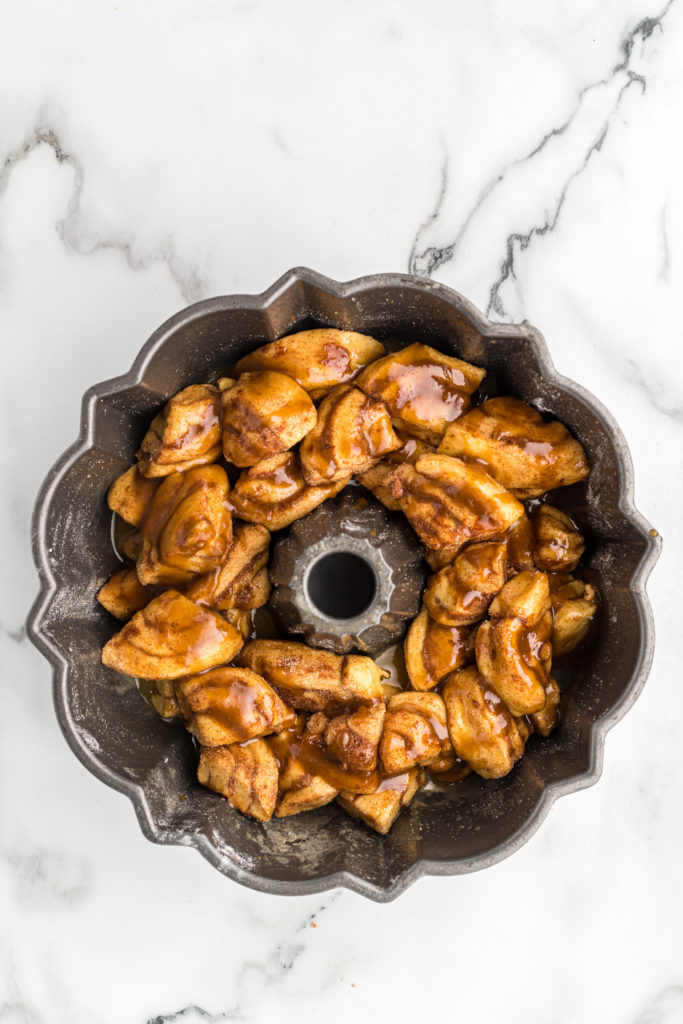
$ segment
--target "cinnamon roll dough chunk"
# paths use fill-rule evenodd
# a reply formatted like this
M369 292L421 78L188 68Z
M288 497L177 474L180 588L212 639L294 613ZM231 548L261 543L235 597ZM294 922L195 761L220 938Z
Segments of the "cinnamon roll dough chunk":
M441 626L431 618L425 607L411 623L404 642L405 663L412 688L417 691L426 691L434 688L451 673L466 664L471 650L470 628L464 627Z
M507 547L505 542L490 541L466 546L450 566L443 569L428 579L423 601L430 615L436 622L446 626L463 626L477 622L484 617L492 600L505 584L507 577Z
M135 568L127 567L118 571L102 586L97 594L97 601L111 614L122 621L126 621L136 612L144 608L154 595L155 591L140 584Z
M385 775L398 774L418 766L426 766L439 760L443 755L451 752L451 744L448 734L445 705L440 694L429 692L416 693L407 691L389 698L379 750L381 770Z
M174 590L167 590L134 615L121 631L114 635L102 649L102 663L125 675L155 680L174 679L200 672L231 661L240 649L243 641L240 633L213 610L201 607Z
M415 343L398 352L385 356L364 369L355 382L366 394L385 403L397 427L432 444L438 444L448 425L469 408L471 395L477 388L485 375L485 370L453 357L444 354L426 345Z
M275 817L286 817L323 806L334 800L340 788L329 778L317 769L327 767L326 759L314 756L318 748L310 749L310 723L301 715L294 726L286 729L267 741L277 760L279 771L279 790L275 813ZM313 719L319 717L325 721L324 716L313 715Z
M543 504L533 514L531 520L535 537L534 550L534 560L538 569L548 572L561 572L570 573L576 569L585 550L585 540L575 525L566 513L550 505Z
M194 574L203 573L219 567L230 545L232 537L232 522L228 504L229 482L225 471L221 466L212 465L172 474L161 483L150 504L142 526L142 550L137 562L137 573L142 584L178 584L189 580Z
M295 758L291 758L280 774L280 789L275 814L278 818L286 817L306 811L313 810L332 802L339 792L338 788L331 784L322 776L311 771Z
M373 794L363 794L341 791L336 799L339 804L351 817L359 820L381 834L387 834L402 809L408 806L419 789L426 783L426 772L421 768L414 768L397 775L382 779Z
M368 469L384 455L400 447L401 443L394 431L386 408L382 403L370 398L357 388L342 384L323 400L317 412L317 424L301 443L300 458L302 474L307 483L313 486L337 482Z
M589 475L589 464L581 444L571 436L565 426L557 421L546 421L539 412L517 398L491 398L449 426L439 449L443 454L482 460L490 473L500 484L522 499L540 495L549 490L581 481Z
M232 609L248 610L262 606L268 599L270 592L267 569L270 539L270 532L260 524L238 523L234 525L232 541L223 561L218 568L197 578L186 588L185 593L190 599L221 611Z
M552 633L552 647L554 656L559 657L567 654L576 648L587 635L597 612L598 598L595 588L589 583L567 576L561 575L557 578L551 577L551 601L554 617Z
M483 778L499 778L507 774L523 755L524 745L517 723L495 690L487 684L474 665L453 673L445 682L442 693L447 715L449 737L456 754Z
M476 639L476 662L481 675L500 696L514 716L537 713L544 707L552 657L551 636L553 623L548 578L545 573L523 571L507 582L489 608L490 618L479 627Z
M524 506L478 465L468 464L459 459L439 454L428 454L419 457L414 465L407 464L398 467L385 482L419 537L430 547L440 549L462 545L470 541L483 540L500 536L524 513Z
M158 486L158 480L146 478L141 474L137 465L128 469L114 481L108 492L107 500L109 508L118 515L127 523L136 528L140 526L147 508Z
M325 749L342 766L353 771L365 772L373 771L377 766L378 751L385 715L385 704L379 701L371 706L361 706L356 711L333 717L325 726L322 736Z
M270 370L289 375L315 399L322 397L338 385L349 381L366 365L384 354L384 347L372 337L360 333L329 328L319 328L294 333L262 346L239 361L234 369L236 373Z
M382 697L381 680L384 672L369 657L354 655L343 656L309 647L305 644L292 641L257 639L245 645L237 660L238 664L262 675L288 704L303 711L314 712L329 712L362 703L370 704Z
M546 738L559 724L560 718L560 711L561 693L555 680L551 675L546 686L546 703L541 710L528 717L535 731Z
M400 501L394 498L386 484L387 479L397 466L404 464L413 464L422 455L436 452L434 448L419 439L395 430L395 434L401 443L401 447L385 455L381 460L365 470L356 474L359 482L365 487L383 504L392 511L401 511Z
M170 719L183 717L175 695L175 686L173 681L165 680L152 681L140 679L138 683L140 691L145 698L160 717Z
M261 461L240 475L231 493L230 504L235 515L249 522L261 524L271 530L280 530L307 514L327 499L336 495L350 481L348 477L331 484L310 487L302 477L298 454L291 452L286 452Z
M202 746L228 746L233 743L242 742L275 732L294 723L295 715L283 702L265 680L250 670L231 667L223 667L178 681L175 686L177 700L185 717L188 730L197 738Z
M269 821L273 815L278 795L278 763L267 742L262 739L256 739L249 744L202 748L198 770L198 782L225 797L236 810L259 821Z
M223 431L223 452L227 461L240 468L252 467L261 460L288 450L300 441L316 424L316 409L309 395L294 379L282 373L267 370L241 374L235 385L222 393Z
M181 472L214 462L221 454L221 413L220 392L215 386L203 385L190 385L169 400L161 413L153 420L137 454L140 471L144 477L152 478L165 476L176 471Z

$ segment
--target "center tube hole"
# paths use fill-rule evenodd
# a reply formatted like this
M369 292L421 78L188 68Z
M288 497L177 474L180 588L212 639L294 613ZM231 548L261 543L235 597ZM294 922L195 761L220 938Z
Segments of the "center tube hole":
M350 552L334 552L320 558L312 567L307 577L306 584L309 598L318 610L328 617L341 620L354 618L363 613L373 602L377 589L376 577L371 565L362 558Z

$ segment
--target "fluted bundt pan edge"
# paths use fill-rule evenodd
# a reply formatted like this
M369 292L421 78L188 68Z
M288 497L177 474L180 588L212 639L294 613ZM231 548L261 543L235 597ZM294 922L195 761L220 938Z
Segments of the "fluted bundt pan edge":
M626 443L609 413L584 389L556 373L540 333L530 326L493 325L462 296L440 284L408 275L384 274L339 284L307 269L294 269L261 295L216 298L195 304L170 319L151 336L127 374L92 387L83 398L80 438L52 468L39 493L31 529L41 589L28 619L29 636L53 665L55 705L61 728L76 755L98 778L131 797L144 834L154 842L195 846L218 870L244 884L274 894L304 894L344 886L379 901L391 900L422 874L457 874L487 867L513 852L533 834L558 796L592 785L600 776L605 733L633 705L646 679L653 655L654 629L645 584L662 546L659 537L633 506L633 469ZM186 731L159 720L139 696L135 685L100 665L100 648L116 628L93 596L115 564L105 497L109 484L131 461L149 420L167 398L189 383L213 379L258 345L307 326L332 326L405 341L422 341L486 367L493 383L561 419L584 445L593 468L588 483L565 489L561 499L589 539L588 567L600 591L603 611L591 644L578 661L562 728L542 743L530 740L526 756L508 777L492 783L472 777L448 789L419 794L386 838L368 831L332 804L311 814L260 824L245 818L194 781L194 755Z

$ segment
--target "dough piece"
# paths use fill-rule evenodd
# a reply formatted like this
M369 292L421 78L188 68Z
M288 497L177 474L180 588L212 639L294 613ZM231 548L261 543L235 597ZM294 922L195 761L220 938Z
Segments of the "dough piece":
M473 665L453 673L445 683L442 692L447 715L449 737L456 754L483 778L499 778L507 774L524 753L524 743L516 722L497 693L488 685Z
M145 607L155 594L154 590L140 584L135 568L128 567L119 570L101 587L97 595L98 602L111 614L120 620L126 621L136 612Z
M448 425L469 408L471 395L478 387L485 375L485 370L453 357L444 354L426 345L415 343L398 352L386 356L367 367L356 380L357 386L370 396L385 403L395 423L399 428L432 444L438 444Z
M128 469L114 481L109 490L107 500L109 508L129 524L137 528L141 523L148 505L152 498L158 485L158 481L142 476L137 465Z
M543 504L533 514L531 520L535 536L534 559L537 569L548 572L565 572L570 573L576 569L585 550L585 540L571 519L562 511L550 505Z
M431 618L424 607L411 624L404 642L405 663L412 688L417 691L431 690L451 673L466 664L471 650L471 630L466 627L453 627L440 625Z
M443 755L451 752L451 744L448 734L445 706L441 695L433 692L404 692L391 697L388 702L379 752L382 773L386 775L398 774L419 766L426 766L440 759Z
M276 817L285 817L323 806L333 800L339 792L339 788L328 781L310 763L304 763L301 758L301 751L305 743L308 730L304 716L299 716L296 725L269 739L268 742L276 757L280 773ZM320 759L324 765L325 759Z
M381 780L375 794L359 794L343 791L338 794L337 801L347 813L381 834L387 834L402 809L409 805L415 795L426 781L426 772L420 768L415 768L401 774Z
M245 640L249 639L252 631L252 617L250 611L234 608L221 612L223 618L237 629Z
M239 743L278 731L294 723L295 713L284 704L277 694L263 678L248 669L223 667L178 681L176 685L176 697L185 717L188 730L197 738L202 746L228 746L233 743Z
M414 465L407 464L399 467L387 478L386 483L394 497L399 500L401 508L419 537L432 548L439 549L461 545L469 541L484 540L502 536L511 524L524 514L524 507L479 466L440 454L428 454L419 457Z
M161 717L166 719L183 718L182 713L175 696L175 686L174 681L164 680L154 681L142 679L138 681L139 690L150 704L155 712Z
M134 615L122 629L109 640L102 650L102 663L125 675L155 680L172 679L194 674L231 661L242 646L242 638L239 632L214 611L201 607L174 590L167 590Z
M298 709L309 712L342 710L360 703L369 704L382 697L381 680L384 672L369 657L353 655L343 656L309 647L305 644L292 641L257 639L245 645L237 660L240 666L247 667L261 675L276 689L285 702Z
M561 577L557 580L552 578L551 600L554 616L552 635L553 656L559 657L569 653L576 648L587 635L597 611L598 601L597 592L591 584L571 577Z
M436 452L433 447L418 439L395 430L396 435L401 443L401 447L387 454L378 462L365 471L356 474L358 481L369 490L383 504L392 511L401 512L400 502L393 497L385 482L396 467L403 464L414 464L420 455Z
M235 385L221 394L223 410L223 452L226 460L241 468L254 466L259 461L290 449L302 439L316 424L316 409L309 395L290 376L270 370L242 374Z
M372 706L362 706L352 713L348 713L337 716L327 722L322 737L326 751L344 767L356 771L373 771L377 766L378 749L385 716L385 704L380 701Z
M278 768L277 761L267 742L262 739L257 739L244 745L235 744L227 747L202 748L197 776L200 783L227 798L233 807L244 814L263 822L271 820L278 794Z
M177 471L182 472L214 462L221 454L221 414L220 393L217 387L209 385L192 385L182 390L167 402L162 412L154 418L137 454L140 471L144 477L152 478L165 476Z
M401 442L393 430L388 412L383 404L368 397L358 388L342 385L322 400L318 411L316 425L304 439L300 448L300 460L302 475L308 484L314 486L347 480L350 476L368 469L384 455L401 447Z
M514 717L541 711L546 702L546 691L552 659L551 635L553 623L548 578L544 573L527 571L517 574L502 589L490 606L490 619L480 625L476 639L476 662L481 675L500 696Z
M338 385L349 381L366 365L384 354L384 347L373 338L360 333L329 328L319 328L294 333L262 346L239 361L234 369L236 373L271 370L289 375L316 400L326 394Z
M261 461L241 474L235 484L230 497L231 507L235 515L249 522L258 523L273 531L283 529L341 491L351 478L343 479L333 484L313 487L307 485L301 473L298 454L291 452L286 452Z
M507 546L505 542L491 541L467 545L455 559L452 565L445 568L428 579L424 595L424 602L430 616L437 622L446 626L465 626L483 619L491 602L507 581Z
M232 536L232 523L228 503L229 482L223 467L212 465L197 468L181 473L173 473L160 484L150 504L142 526L142 550L137 562L138 577L143 584L174 585L190 580L193 574L204 573L220 566L230 545Z
M549 490L581 481L589 475L589 465L583 448L559 421L546 421L538 411L517 398L494 398L473 409L450 426L439 448L443 454L480 460L485 463L489 473L503 486L522 499L540 495Z
M546 688L546 703L540 711L528 716L534 730L546 738L556 728L560 720L560 709L561 693L555 680L550 676Z
M186 596L200 604L205 604L218 610L224 611L234 608L249 610L259 607L266 603L270 594L270 585L267 572L270 538L270 532L263 526L249 523L238 523L234 525L232 542L221 565L216 569L195 579L185 590Z

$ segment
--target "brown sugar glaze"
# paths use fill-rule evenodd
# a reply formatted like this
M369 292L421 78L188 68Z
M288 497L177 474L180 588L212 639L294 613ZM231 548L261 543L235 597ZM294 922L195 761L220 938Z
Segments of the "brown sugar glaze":
M402 794L406 792L411 780L411 773L407 771L393 776L389 776L381 778L375 792L381 792L390 791Z
M207 709L194 713L204 717L209 717L217 724L237 734L234 743L247 740L254 728L262 728L265 732L275 720L275 709L272 695L255 686L235 679L226 684L218 680L206 682L205 686L216 693ZM296 716L293 709L284 721L288 724L295 724Z
M469 627L454 627L442 625L429 618L422 650L423 663L428 674L437 683L464 664L467 658L467 653L471 646Z
M319 379L312 371L316 368L309 366L308 370L311 382L323 386L328 385L330 381L345 380L350 376L350 355L346 348L333 342L329 341L324 344L322 357L320 361L327 373L320 374Z
M410 682L405 663L403 644L402 642L388 648L375 658L375 663L390 674L382 682L384 696L389 697L401 691L410 689Z
M330 756L316 737L304 737L292 745L291 750L292 756L297 759L304 768L312 774L320 776L329 785L337 789L360 794L370 794L375 792L379 783L379 774L376 770L366 771L350 769L342 765Z
M379 775L377 771L358 771L343 767L337 761L327 754L318 737L305 735L305 716L299 715L295 724L268 738L267 742L275 755L281 776L290 760L296 760L307 773L318 776L334 788L351 792L367 794L375 792L379 783Z
M218 646L227 631L234 631L234 627L225 622L216 612L193 605L187 615L183 605L169 621L165 629L157 620L155 624L155 640L159 646L173 652L173 659L187 669L189 675L193 664L201 659L204 652ZM133 623L129 622L126 627L130 639L134 638L138 631ZM166 594L179 593L173 590L166 590L159 600Z
M209 449L220 443L220 436L221 414L220 410L221 400L219 393L207 400L201 418L190 424L184 434L165 447L177 450L188 448L192 449L201 442L204 448Z
M533 627L520 629L518 639L518 649L522 660L529 671L541 684L545 688L547 682L549 665L552 654L551 640L553 621L553 612L549 609Z
M394 415L401 416L408 412L418 420L429 422L439 419L451 422L459 417L469 406L470 400L466 390L468 382L463 372L455 368L439 364L428 358L417 358L408 365L398 363L387 369L387 381L398 383L396 395L391 404Z
M490 716L488 723L494 736L500 735L501 733L509 732L514 725L514 721L507 711L507 709L499 695L491 688L487 687L483 694ZM475 737L478 742L486 741L487 737L486 733L482 732L479 736Z
M468 764L456 755L453 760L454 762L452 766L442 771L437 771L433 766L429 766L430 775L434 781L440 784L450 784L462 781L466 777L473 771Z
M537 500L525 502L527 514L521 517L510 527L506 534L507 556L509 564L517 571L525 569L535 569L534 555L535 537L532 523L529 517L531 507L537 506Z
M483 436L493 440L517 446L527 454L552 461L554 447L565 440L567 435L566 428L558 420L546 421L537 410L518 399L510 397L498 397L487 402L473 410L470 417L474 424L485 421L486 425Z

